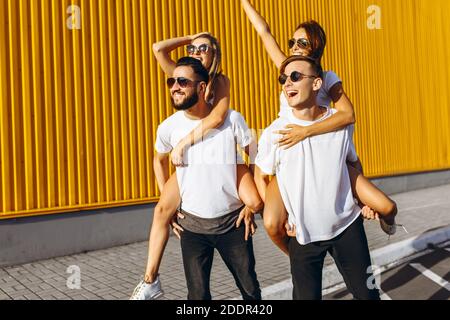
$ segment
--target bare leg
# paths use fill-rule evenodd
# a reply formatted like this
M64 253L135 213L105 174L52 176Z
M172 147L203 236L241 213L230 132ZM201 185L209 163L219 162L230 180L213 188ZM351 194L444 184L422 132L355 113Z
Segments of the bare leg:
M254 212L258 212L262 209L264 205L260 197L256 186L254 180L252 173L246 165L237 165L237 180L239 197L248 208Z
M154 282L157 276L162 258L169 236L170 229L169 228L171 219L176 212L181 200L180 197L178 183L176 174L173 174L165 185L159 201L154 211L153 221L149 238L149 244L147 265L145 275L145 281L148 283Z
M281 196L276 177L274 177L267 187L266 194L266 199L263 217L264 221L264 225L267 232L271 239L284 253L289 254L288 245L288 237L286 233L285 225L287 220L287 213Z
M365 177L356 169L350 166L348 166L352 187L353 192L360 202L369 207L380 214L380 218L384 219L387 223L392 224L397 213L397 207L395 202L393 201L379 189L369 180Z

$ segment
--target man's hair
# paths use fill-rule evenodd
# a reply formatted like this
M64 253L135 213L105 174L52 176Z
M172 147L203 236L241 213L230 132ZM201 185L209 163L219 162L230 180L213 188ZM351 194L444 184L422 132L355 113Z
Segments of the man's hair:
M184 58L180 58L177 62L176 67L186 66L191 67L194 72L199 78L200 81L204 81L207 85L209 81L209 73L199 60L196 59L191 57L182 57Z
M324 30L319 23L313 20L309 20L311 21L304 22L299 25L296 30L304 29L311 44L311 50L310 57L318 61L319 65L323 55L327 41L326 35Z
M320 78L323 78L323 70L319 62L311 57L298 55L288 57L283 63L280 69L280 74L284 74L286 67L291 63L295 61L303 61L307 62L311 65L313 69L315 74L314 75Z

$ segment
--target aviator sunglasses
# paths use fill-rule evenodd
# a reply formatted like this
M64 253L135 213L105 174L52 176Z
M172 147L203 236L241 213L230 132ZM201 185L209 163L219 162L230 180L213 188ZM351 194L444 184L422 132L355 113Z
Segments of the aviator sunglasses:
M198 83L202 81L195 81L182 77L178 77L180 78L168 78L167 80L167 84L170 89L177 83L179 84L180 88L184 88L183 89L189 86L189 84L194 83Z
M300 48L307 49L310 47L310 43L308 39L302 38L296 39L292 38L294 39L290 39L288 43L289 47L289 49L291 49L297 44Z

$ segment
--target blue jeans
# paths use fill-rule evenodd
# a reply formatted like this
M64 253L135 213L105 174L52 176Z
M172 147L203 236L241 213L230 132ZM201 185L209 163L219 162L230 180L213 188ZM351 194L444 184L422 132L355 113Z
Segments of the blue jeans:
M261 292L255 269L255 261L252 238L245 242L245 227L243 223L239 229L235 229L223 235L205 235L193 233L187 230L182 232L181 241L181 246L186 280L188 291L188 300L211 300L210 285L210 277L214 253L214 249L217 249L223 260L233 276L244 300L261 300Z

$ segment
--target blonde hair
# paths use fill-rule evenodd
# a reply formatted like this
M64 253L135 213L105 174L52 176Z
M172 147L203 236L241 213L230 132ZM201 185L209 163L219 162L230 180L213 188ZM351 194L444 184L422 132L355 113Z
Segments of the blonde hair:
M211 46L214 51L214 55L212 63L208 71L210 79L211 87L210 95L210 99L212 94L213 95L215 83L216 79L220 76L222 72L221 67L221 63L222 55L220 45L217 39L211 35L207 34L203 34L194 39L195 40L204 38L209 40L211 44Z

